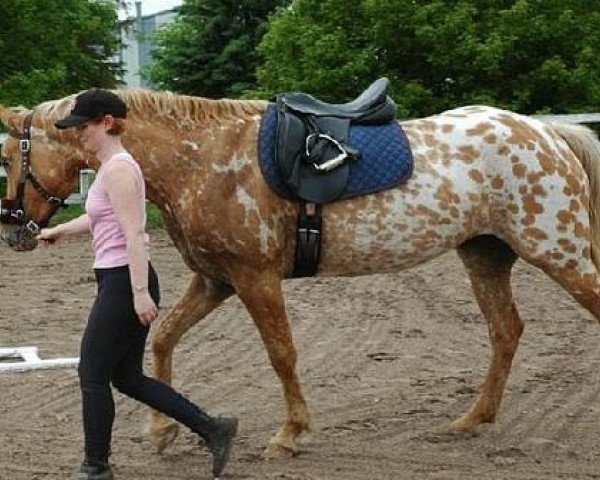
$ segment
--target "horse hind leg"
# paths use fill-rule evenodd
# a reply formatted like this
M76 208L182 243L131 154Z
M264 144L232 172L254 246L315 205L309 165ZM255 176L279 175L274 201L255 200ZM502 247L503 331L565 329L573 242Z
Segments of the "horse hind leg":
M472 432L482 423L493 423L496 419L514 356L516 352L523 329L523 324L513 300L510 279L511 270L518 257L511 247L494 236L480 236L466 242L458 248L458 254L467 270L477 302L487 322L492 351L492 358L478 396L469 410L451 424L452 430Z
M589 257L581 256L577 260L573 260L570 265L561 267L550 264L535 264L552 278L560 285L582 306L593 315L596 320L600 322L600 276L594 263Z

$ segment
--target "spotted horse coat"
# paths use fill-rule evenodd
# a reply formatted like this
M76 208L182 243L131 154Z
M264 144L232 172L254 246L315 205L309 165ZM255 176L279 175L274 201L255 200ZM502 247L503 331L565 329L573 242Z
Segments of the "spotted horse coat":
M468 431L495 420L523 326L513 299L510 283L511 268L518 257L546 272L596 318L600 318L600 286L598 274L598 168L600 145L590 130L582 127L543 123L514 113L483 106L471 106L448 111L435 116L402 122L414 155L414 174L408 181L392 189L323 206L323 244L318 276L364 275L397 271L414 266L455 248L467 270L477 301L488 324L492 353L487 375L471 408L451 424L453 430ZM297 355L282 293L282 282L293 270L297 205L274 194L264 182L257 161L257 134L266 103L255 101L213 100L164 93L130 90L117 92L129 106L128 128L123 141L142 167L150 200L159 206L170 235L194 275L186 292L163 320L152 340L155 377L170 383L173 350L183 334L234 293L238 295L255 322L275 371L282 384L286 409L282 425L269 444L267 455L285 455L297 451L296 437L309 428L309 413L297 371ZM74 132L55 130L53 122L67 113L72 96L38 105L33 112L31 168L47 191L62 198L72 190L78 171L92 161L79 149ZM176 424L155 412L150 435L160 451L178 434ZM25 187L25 217L41 222L54 212L30 185ZM9 172L8 197L13 196L20 169L17 138L8 138L2 153ZM0 119L13 130L21 130L25 113L0 107ZM5 227L3 237L14 247L19 249L23 227Z

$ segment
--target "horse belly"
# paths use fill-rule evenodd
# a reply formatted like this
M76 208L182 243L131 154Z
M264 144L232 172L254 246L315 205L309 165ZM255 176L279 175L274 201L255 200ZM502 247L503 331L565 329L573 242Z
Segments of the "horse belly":
M473 200L478 196L465 194L456 197L456 206L439 199L439 187L425 187L418 174L406 183L395 189L324 206L323 219L323 241L319 275L327 276L346 275L359 275L397 271L422 263L454 248L477 233L483 233L478 226L484 223L477 218L478 205Z

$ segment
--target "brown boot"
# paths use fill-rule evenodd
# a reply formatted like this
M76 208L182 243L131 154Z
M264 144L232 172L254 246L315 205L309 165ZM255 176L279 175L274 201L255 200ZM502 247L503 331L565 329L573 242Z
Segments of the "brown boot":
M230 453L234 439L237 433L238 423L237 418L231 418L219 417L215 419L214 430L205 437L206 444L213 456L213 474L215 478L219 476L228 462Z

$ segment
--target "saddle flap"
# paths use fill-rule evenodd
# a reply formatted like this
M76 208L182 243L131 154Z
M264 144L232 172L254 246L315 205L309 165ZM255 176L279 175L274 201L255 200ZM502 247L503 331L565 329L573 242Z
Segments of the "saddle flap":
M288 184L293 185L297 189L298 185L297 170L293 167L300 162L304 148L307 131L302 120L294 115L285 112L284 108L278 107L278 114L276 140L276 149L279 167L282 175Z
M349 176L350 166L347 161L346 163L325 174L315 173L314 167L304 168L298 168L298 173L299 189L297 193L299 197L309 202L320 204L329 203L339 198L345 190Z
M347 183L349 172L348 161L332 170L320 170L316 167L325 163L340 154L333 143L322 141L321 137L309 135L308 128L304 120L288 109L285 105L278 103L278 114L276 141L276 154L278 166L282 176L295 195L310 202L321 203L327 203L337 198L342 194ZM320 128L338 138L346 138L349 125L349 121L345 119L325 118L318 118ZM316 138L315 143L311 143L310 138Z

